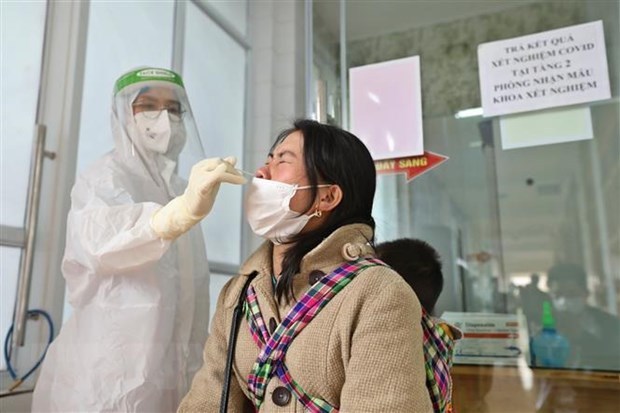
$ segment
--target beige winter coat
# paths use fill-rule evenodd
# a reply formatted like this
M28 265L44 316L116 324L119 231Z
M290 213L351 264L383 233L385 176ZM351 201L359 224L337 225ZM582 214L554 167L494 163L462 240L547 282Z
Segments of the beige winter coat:
M432 412L432 406L425 384L424 357L422 347L421 306L413 291L397 273L386 267L376 266L364 270L325 306L312 322L295 338L286 355L285 362L292 376L308 394L325 400L345 413L379 412L384 413L412 412L419 413ZM271 275L272 246L269 242L262 245L243 265L240 275L230 280L221 292L204 352L204 365L194 378L191 389L180 405L178 412L218 412L232 315L247 274L255 270L259 273L252 282L266 325L274 318L278 324L291 308L290 304L278 305L274 299ZM303 258L300 273L296 275L294 282L295 297L300 298L310 286L309 278L316 282L317 270L327 274L346 261L347 251L349 256L364 248L373 231L366 225L354 224L340 228ZM247 321L243 318L239 327L230 391L229 412L252 412L247 396L247 378L260 351L252 339ZM268 384L265 399L259 412L304 412L303 407L275 375Z

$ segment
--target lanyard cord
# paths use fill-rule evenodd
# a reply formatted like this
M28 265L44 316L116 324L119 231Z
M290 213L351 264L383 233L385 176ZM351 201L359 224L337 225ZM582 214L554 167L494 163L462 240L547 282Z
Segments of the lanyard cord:
M240 294L236 307L234 308L228 347L225 371L220 404L220 413L227 413L228 409L229 390L230 386L231 376L232 364L236 342L238 326L241 319L243 303L245 300L247 288L258 273L257 271L253 271L248 277Z

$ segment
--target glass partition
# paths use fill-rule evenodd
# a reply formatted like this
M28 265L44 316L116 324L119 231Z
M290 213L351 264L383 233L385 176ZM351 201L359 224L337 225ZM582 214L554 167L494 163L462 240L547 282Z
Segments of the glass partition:
M144 66L163 67L170 67L172 52L173 20L174 4L170 2L153 3L149 4L133 2L122 3L110 2L92 2L90 6L85 70L80 129L80 143L78 149L78 164L77 173L81 172L103 154L113 149L114 143L111 133L110 117L112 101L112 91L114 83L119 76L132 69Z
M244 36L247 34L247 14L248 4L247 0L226 1L212 0L198 0L210 5L212 7L230 24Z
M0 290L0 333L4 336L12 324L17 288L20 256L24 243L26 206L29 176L38 104L45 22L47 4L44 0L36 2L3 2L1 6L0 21L0 46L2 58L0 73L1 90L0 117L0 271L2 282ZM0 360L0 371L6 370L5 359Z
M2 65L2 107L1 111L2 121L2 172L0 225L23 227L32 143L34 135L41 70L41 62L45 23L46 1L24 3L12 2L2 5ZM6 41L9 39L19 39L14 42Z
M169 67L172 54L173 17L174 6L172 2L147 4L134 3L94 2L90 3L86 55L76 175L81 173L100 157L115 147L111 129L110 117L112 105L112 92L114 84L120 75L132 69L145 66L162 67ZM63 322L68 319L73 309L67 300L63 309ZM126 39L132 39L130 44Z
M243 152L246 80L246 50L224 31L194 4L188 3L184 50L183 71L184 78L192 103L192 107L201 139L207 157L222 157L234 155L238 157L237 161L238 167L243 168L243 160L240 156ZM221 188L212 212L202 223L204 230L209 261L237 265L241 264L240 249L230 247L241 245L242 187L228 185Z
M222 21L216 22L193 2L186 2L183 22L175 28L175 2L136 3L92 2L89 11L88 32L77 166L78 174L112 148L114 144L110 130L110 113L113 83L122 73L139 66L171 67L174 52L181 57L179 61L201 139L208 157L242 154L245 128L246 84L246 50L221 28ZM240 262L241 224L241 188L221 188L219 199L209 217L202 222L210 268L222 272L221 266L235 268ZM245 32L247 17L245 1L229 6L208 2L219 11L226 24L232 25ZM211 304L215 305L219 291L218 283L210 293ZM71 305L65 304L63 321L71 314ZM185 40L176 46L173 41L175 32ZM243 159L238 159L238 165L242 167Z
M617 315L620 290L620 212L619 47L620 43L619 6L617 2L546 2L540 1L456 2L346 2L345 18L339 19L338 2L313 2L313 90L323 91L324 96L316 95L313 109L331 100L347 108L346 96L340 101L342 85L348 85L348 68L420 55L424 137L424 149L450 157L448 161L408 182L403 175L379 175L374 214L377 224L377 242L404 237L421 238L435 247L443 258L444 288L435 309L436 315L447 314L456 317L507 317L519 326L520 354L511 363L498 357L461 360L454 371L458 411L553 411L569 407L578 411L607 411L620 403L618 376L620 369L620 320ZM510 149L503 149L509 132L504 128L507 117L482 118L477 53L480 44L599 20L603 21L612 99L561 109L533 112L549 119L548 128L558 128L563 109L583 109L584 116L591 118L593 138L584 140ZM558 333L568 341L569 355L561 364L562 376L547 373L531 353L530 343L542 333L544 310L547 305ZM326 110L324 121L346 126L338 111ZM501 400L500 392L513 394L514 406ZM608 395L609 389L615 389L615 396ZM346 42L340 42L345 29Z

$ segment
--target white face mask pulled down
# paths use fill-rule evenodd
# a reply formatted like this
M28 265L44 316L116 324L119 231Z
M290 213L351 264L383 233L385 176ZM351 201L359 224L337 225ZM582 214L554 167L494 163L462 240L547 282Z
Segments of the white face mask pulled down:
M185 143L186 137L184 125L182 121L176 122L171 122L167 110L163 110L159 112L140 112L134 115L135 121L138 128L142 146L146 149L164 155L172 160L176 160Z
M275 244L280 244L288 241L302 230L311 218L319 215L315 213L311 215L300 214L290 209L290 201L298 190L311 188L311 186L300 186L254 177L247 190L245 202L246 216L249 224L255 234L271 241ZM324 184L317 187L326 187L331 185Z

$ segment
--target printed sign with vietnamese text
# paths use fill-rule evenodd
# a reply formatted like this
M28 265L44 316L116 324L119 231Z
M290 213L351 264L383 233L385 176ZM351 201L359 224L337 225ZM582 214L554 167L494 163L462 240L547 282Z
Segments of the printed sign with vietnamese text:
M511 39L481 44L478 48L479 71L483 116L488 117L608 99L611 95L602 20L588 23Z

